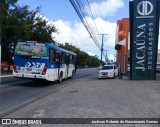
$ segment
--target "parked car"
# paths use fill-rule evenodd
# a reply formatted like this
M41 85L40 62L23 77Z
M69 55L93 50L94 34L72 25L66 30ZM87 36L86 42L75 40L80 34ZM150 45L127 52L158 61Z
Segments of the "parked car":
M130 64L127 64L127 72L130 72Z
M99 79L104 78L115 78L116 75L117 77L118 73L118 69L116 65L105 65L102 67L103 68L99 70Z
M159 72L160 72L160 62L157 62L156 71Z

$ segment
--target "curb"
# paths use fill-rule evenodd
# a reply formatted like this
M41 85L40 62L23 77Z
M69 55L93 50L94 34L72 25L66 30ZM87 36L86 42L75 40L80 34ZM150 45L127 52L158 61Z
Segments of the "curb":
M0 76L0 78L7 77L13 77L13 75L2 75L4 76Z

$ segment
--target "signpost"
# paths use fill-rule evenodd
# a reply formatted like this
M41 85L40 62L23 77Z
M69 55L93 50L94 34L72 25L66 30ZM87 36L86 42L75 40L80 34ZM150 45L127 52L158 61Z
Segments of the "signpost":
M131 61L130 60L131 66L131 73L130 78L134 80L154 80L156 76L156 71L157 51L158 45L159 25L159 0L135 0L130 2L130 36L131 42L130 47L131 51L130 55Z

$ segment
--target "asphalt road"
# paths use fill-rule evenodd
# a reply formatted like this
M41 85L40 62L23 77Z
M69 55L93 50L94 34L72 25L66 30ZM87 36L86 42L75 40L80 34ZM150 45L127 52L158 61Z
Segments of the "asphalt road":
M51 83L45 84L33 84L30 80L25 84L13 85L1 88L1 102L0 107L3 107L0 111L2 116L6 118L160 118L160 80L147 81L143 81L123 80L118 78L112 79L103 79L99 80L97 74L97 69L87 69L83 70L79 70L76 76L72 79L66 80L60 84L55 84ZM133 124L131 125L86 125L85 126L94 126L98 127L100 126L105 127L103 126L111 127L115 126L136 127L159 127L160 125L155 125L151 124L147 125L141 124ZM71 127L69 126L78 127L83 125L41 125L49 127L53 126L60 127L64 126ZM1 81L4 82L4 80Z
M53 82L39 81L41 82L34 82L31 80L24 79L20 79L12 77L13 76L1 78L0 93L0 117L1 117L8 114L25 106L48 95L56 92L61 90L63 88L68 86L64 84L66 84L69 83L79 78L85 77L86 76L90 74L90 69L87 69L84 74L84 70L83 69L79 69L76 74L72 79L64 80L61 84L57 84Z

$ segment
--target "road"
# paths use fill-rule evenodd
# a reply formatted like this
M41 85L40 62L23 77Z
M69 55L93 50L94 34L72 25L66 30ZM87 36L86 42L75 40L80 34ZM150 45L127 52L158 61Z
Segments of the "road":
M0 94L0 113L0 117L19 109L20 108L24 107L24 106L42 98L52 93L59 91L70 84L67 83L69 83L79 78L85 77L86 76L90 74L90 69L89 69L83 73L83 69L81 69L77 71L77 73L72 80L66 80L61 83L62 84L57 84L53 82L39 81L41 82L33 82L32 80L20 79L12 77L8 77L2 78L1 84L0 89L1 87ZM69 84L68 85L64 85L67 84Z
M2 84L4 84L1 89L0 107L0 113L1 117L12 118L160 118L160 80L147 81L143 81L123 80L118 78L112 79L105 79L99 80L97 75L98 71L96 68L92 68L86 69L79 70L74 78L67 80L63 81L61 84L57 84L50 82L46 84L40 83L41 84L36 84L31 81L25 80L27 81L9 78L13 83L6 86L5 85L9 83L10 80L2 79ZM160 125L141 125L142 127L157 127ZM139 127L140 125L134 124L133 123L132 127ZM14 81L22 83L17 84L13 84Z

